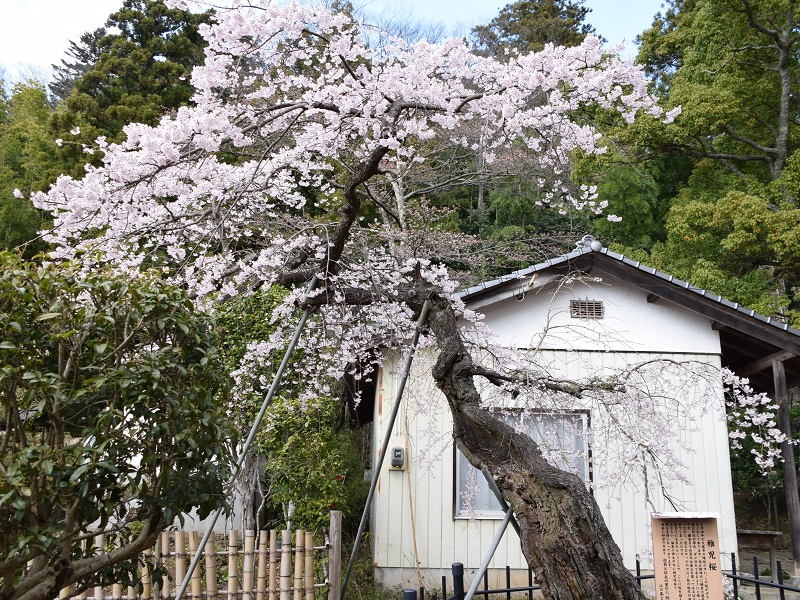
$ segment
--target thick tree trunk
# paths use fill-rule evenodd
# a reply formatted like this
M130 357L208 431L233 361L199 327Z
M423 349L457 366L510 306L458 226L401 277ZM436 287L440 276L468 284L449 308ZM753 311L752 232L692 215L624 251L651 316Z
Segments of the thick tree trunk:
M434 301L429 322L437 340L440 353L432 375L447 398L454 419L454 437L459 448L476 468L487 467L508 503L513 507L521 528L523 552L536 577L545 598L563 600L632 599L643 600L643 595L631 573L624 566L620 552L605 524L595 500L577 476L564 472L548 464L534 441L493 417L480 406L480 396L474 384L475 366L461 339L458 322L449 302L441 299Z

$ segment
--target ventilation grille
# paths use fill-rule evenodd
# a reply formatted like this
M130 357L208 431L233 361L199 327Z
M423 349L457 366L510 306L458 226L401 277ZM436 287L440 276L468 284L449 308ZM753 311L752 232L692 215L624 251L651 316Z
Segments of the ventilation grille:
M602 319L604 316L604 307L602 301L590 300L570 300L570 314L572 318L593 319Z

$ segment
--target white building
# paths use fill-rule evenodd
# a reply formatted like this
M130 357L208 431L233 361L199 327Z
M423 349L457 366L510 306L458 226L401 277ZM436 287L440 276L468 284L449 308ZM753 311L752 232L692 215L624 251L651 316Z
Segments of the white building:
M783 360L789 380L795 380L800 372L800 332L612 252L589 239L571 253L499 279L466 290L460 294L468 307L481 312L504 345L526 348L539 347L536 360L554 374L575 379L657 359L694 361L749 376L755 389L772 391L771 358ZM468 582L480 565L503 517L489 492L466 495L461 493L471 480L468 465L451 446L451 418L443 397L424 373L430 371L423 357L415 363L414 395L439 398L438 411L417 413L412 401L405 398L388 447L404 449L406 455L402 468L392 467L387 457L371 509L372 549L377 578L387 586L418 587L437 588L453 562L463 562ZM727 431L720 385L699 399L696 391L682 391L677 399L688 402L693 425L680 433L691 450L676 448L687 468L690 484L672 483L668 489L680 510L718 514L721 552L729 557L737 548ZM605 486L615 466L589 460L592 450L585 434L599 417L590 410L542 417L548 426L570 422L561 434L574 452L572 467L593 480L595 497L629 569L640 556L644 568L651 568L647 553L650 546L650 512L676 510L660 496L647 498L641 480L612 489ZM377 458L397 391L398 375L389 366L380 372L374 408L373 461ZM490 565L490 585L501 588L507 564L514 570L518 581L527 581L527 568L516 533L509 527Z

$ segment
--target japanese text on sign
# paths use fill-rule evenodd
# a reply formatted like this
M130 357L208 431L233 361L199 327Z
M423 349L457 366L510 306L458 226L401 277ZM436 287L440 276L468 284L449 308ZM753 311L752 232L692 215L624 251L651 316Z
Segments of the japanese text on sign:
M657 513L652 515L652 525L654 549L654 565L656 585L656 599L661 600L716 600L723 599L720 554L716 518L705 514L694 516L690 513L662 514Z

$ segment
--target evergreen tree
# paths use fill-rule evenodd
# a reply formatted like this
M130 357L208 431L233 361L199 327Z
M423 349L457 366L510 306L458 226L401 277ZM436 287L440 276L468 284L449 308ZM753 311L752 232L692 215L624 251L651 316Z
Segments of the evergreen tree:
M105 29L101 27L91 32L87 32L81 35L79 42L70 41L67 53L74 61L62 60L60 65L53 65L53 80L49 85L50 92L55 99L66 100L72 92L76 81L86 74L98 62L100 55L100 41L108 35Z
M657 79L670 104L683 106L681 117L655 140L662 149L695 157L712 159L741 179L765 183L779 179L797 145L796 116L799 107L796 88L800 67L796 48L800 37L792 1L734 0L696 0L684 2L674 0L665 16L659 16L651 29L643 34L639 59L649 65L648 69Z
M517 0L516 2L506 5L490 23L473 28L472 33L474 46L484 53L495 56L502 56L506 49L515 49L522 52L539 51L548 43L564 46L578 46L588 34L595 33L594 27L584 21L591 9L584 6L585 0Z
M52 129L54 136L62 140L60 156L72 174L81 175L85 161L99 162L99 154L87 155L83 147L92 145L97 137L104 136L110 141L122 141L122 128L131 121L155 125L164 114L189 103L192 93L188 75L192 68L202 62L204 44L198 27L209 20L211 12L196 14L186 11L168 8L165 4L156 0L125 0L121 9L111 15L106 23L105 36L99 30L82 36L80 45L73 45L79 62L64 67L62 83L67 84L70 74L76 74L91 60L95 60L84 74L75 80L72 90L63 105L53 118Z
M0 97L0 113L2 117L0 124L0 248L8 249L23 245L35 239L39 230L46 224L45 216L28 201L29 192L45 190L61 170L55 147L48 131L48 122L52 113L44 87L41 83L27 82L14 85L10 98ZM46 247L39 242L28 245L26 254L32 255Z

